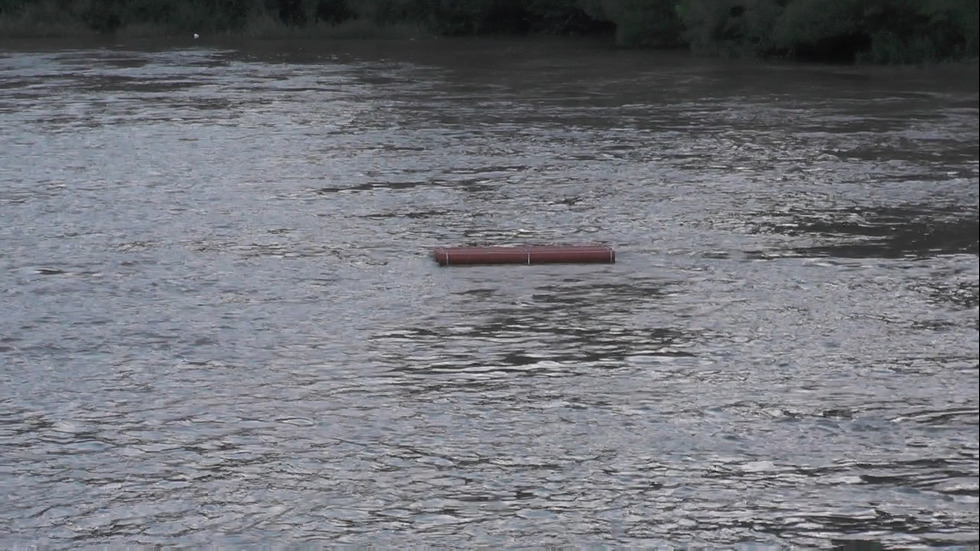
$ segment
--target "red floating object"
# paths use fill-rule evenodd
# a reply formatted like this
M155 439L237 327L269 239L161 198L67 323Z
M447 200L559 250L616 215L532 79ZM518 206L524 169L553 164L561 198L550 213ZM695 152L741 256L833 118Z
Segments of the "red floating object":
M615 263L615 253L612 248L604 246L526 246L522 247L442 247L434 249L433 257L441 266L454 265L505 264L579 263Z

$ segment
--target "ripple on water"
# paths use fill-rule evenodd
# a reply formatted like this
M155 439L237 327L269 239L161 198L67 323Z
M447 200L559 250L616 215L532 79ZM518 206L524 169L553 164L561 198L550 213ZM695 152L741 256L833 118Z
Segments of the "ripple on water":
M248 44L227 48L6 51L0 59L0 290L5 315L0 316L0 446L5 546L168 545L262 546L271 542L510 547L564 545L787 547L828 548L844 540L868 539L896 548L977 544L977 87L938 68L921 71L728 64L562 43L421 42L393 50L378 43ZM438 268L428 255L432 246L601 241L617 248L615 265Z

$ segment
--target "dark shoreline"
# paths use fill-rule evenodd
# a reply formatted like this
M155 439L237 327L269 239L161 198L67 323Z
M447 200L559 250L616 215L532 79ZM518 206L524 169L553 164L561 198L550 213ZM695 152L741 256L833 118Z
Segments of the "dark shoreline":
M425 62L429 57L442 55L449 44L457 55L480 57L482 52L496 51L501 54L512 53L515 60L532 58L543 52L563 51L569 55L612 56L626 56L641 64L667 62L673 64L697 63L742 64L746 66L770 66L801 70L870 71L874 74L892 74L925 70L931 73L954 73L971 82L976 82L980 71L980 58L913 64L885 64L796 61L783 59L721 58L695 54L685 49L622 48L603 37L560 37L543 35L525 36L487 36L400 38L375 38L289 37L258 38L229 34L214 36L172 36L134 37L113 35L73 37L31 37L0 40L0 56L25 52L36 53L74 51L124 51L147 52L177 50L232 50L254 53L259 56L278 55L298 59L320 60L325 55L335 55Z
M599 2L592 0L559 0L520 2L515 0L459 0L448 4L405 0L225 0L219 2L143 0L4 0L0 2L0 48L16 40L82 41L97 44L138 41L193 40L195 34L212 42L246 40L317 40L340 39L385 40L427 40L442 37L562 37L569 40L606 41L614 48L686 51L699 56L727 59L759 59L842 64L909 65L977 60L980 29L977 0L949 0L941 4L925 0L842 0L833 3L814 0L762 0L746 4L743 0L649 0L642 2Z

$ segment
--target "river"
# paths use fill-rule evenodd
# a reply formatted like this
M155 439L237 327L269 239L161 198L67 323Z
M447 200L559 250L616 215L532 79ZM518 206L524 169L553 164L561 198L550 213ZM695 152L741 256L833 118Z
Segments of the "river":
M829 548L847 541L879 542L889 549L978 545L978 89L977 66L914 68L797 65L696 59L683 54L613 50L596 43L554 40L442 40L350 42L220 42L187 38L166 43L78 44L9 41L0 45L0 516L0 548L76 548L123 545L252 547L309 543L513 548L699 546L748 549ZM440 268L430 256L436 245L607 244L617 251L617 264Z

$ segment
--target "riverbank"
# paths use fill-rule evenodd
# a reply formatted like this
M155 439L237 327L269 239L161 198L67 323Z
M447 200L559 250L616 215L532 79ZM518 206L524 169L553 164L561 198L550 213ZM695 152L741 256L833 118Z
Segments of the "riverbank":
M64 18L46 18L29 15L23 15L16 17L0 17L0 38L7 40L26 39L59 39L95 41L110 40L150 39L154 40L194 35L226 38L270 40L291 39L407 39L434 38L439 36L413 23L398 23L383 25L364 20L354 20L336 24L317 22L305 25L287 25L273 17L255 16L242 26L235 28L226 28L207 20L177 24L157 22L140 22L114 27L110 30L85 24L83 20Z
M939 3L922 0L880 0L872 5L856 0L828 3L815 0L760 0L748 3L743 0L651 0L637 3L626 0L559 0L524 2L505 0L460 0L451 4L396 0L223 0L218 2L138 0L5 0L0 2L0 38L151 39L187 36L236 37L248 39L413 39L467 36L561 36L593 39L601 36L620 48L685 49L706 57L779 59L839 63L920 64L977 59L980 33L977 2L970 0L949 0Z

